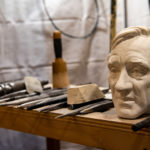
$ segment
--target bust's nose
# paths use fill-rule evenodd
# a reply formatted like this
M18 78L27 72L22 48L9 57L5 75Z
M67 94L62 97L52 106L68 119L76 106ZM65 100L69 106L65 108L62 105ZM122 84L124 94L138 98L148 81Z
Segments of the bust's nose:
M122 91L130 91L133 87L131 80L130 82L130 77L127 72L125 68L124 67L121 71L118 81L116 83L115 88L116 90L121 92Z

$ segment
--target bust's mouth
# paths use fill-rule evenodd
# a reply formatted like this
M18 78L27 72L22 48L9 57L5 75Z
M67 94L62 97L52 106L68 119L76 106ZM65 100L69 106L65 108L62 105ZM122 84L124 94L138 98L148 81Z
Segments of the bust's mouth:
M131 101L135 101L135 98L134 97L124 96L126 97L120 96L119 96L115 98L122 102Z
M116 100L118 101L118 105L122 108L123 107L124 108L128 108L128 109L132 107L135 102L135 99L130 97L117 97Z
M125 97L124 99L125 103L127 101L135 101L135 99L130 97Z
M120 98L118 102L118 103L121 108L124 108L131 109L132 107L135 103L135 99L126 97L124 98Z
M134 101L123 101L125 102L121 102L120 105L121 108L125 108L129 109L132 108L132 107L134 103Z

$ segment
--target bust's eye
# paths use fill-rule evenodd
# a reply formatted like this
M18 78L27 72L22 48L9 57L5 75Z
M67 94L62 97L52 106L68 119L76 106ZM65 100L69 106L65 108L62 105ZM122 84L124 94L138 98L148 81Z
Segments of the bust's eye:
M134 64L127 65L127 71L130 77L131 76L133 78L138 79L142 79L140 78L147 74L149 70L148 67L144 66L140 64L136 64L132 63Z
M110 73L114 73L112 74L120 72L120 65L121 67L120 60L120 56L113 54L114 55L110 55L108 58L108 66Z
M109 68L110 71L114 73L116 73L120 70L118 69L120 68L116 67L113 66Z
M112 73L116 73L120 72L120 65L108 65L109 71Z
M132 68L132 71L131 69L129 73L131 77L135 77L134 78L143 76L145 74L142 70L144 69L138 67Z

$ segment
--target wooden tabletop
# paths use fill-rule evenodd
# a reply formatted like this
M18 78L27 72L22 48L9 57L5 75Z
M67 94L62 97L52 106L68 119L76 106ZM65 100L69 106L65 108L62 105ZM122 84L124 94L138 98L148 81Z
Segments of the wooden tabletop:
M0 107L0 127L3 128L15 130L23 132L42 136L54 139L66 141L99 148L103 148L106 150L150 150L150 128L143 129L137 132L131 131L131 125L136 123L140 121L145 118L133 120L121 119L117 117L114 108L108 111L103 113L97 112L85 115L73 117L67 117L63 118L55 119L56 116L60 114L65 114L71 110L65 109L61 109L47 113L43 113L35 111L29 111L16 108L8 107Z

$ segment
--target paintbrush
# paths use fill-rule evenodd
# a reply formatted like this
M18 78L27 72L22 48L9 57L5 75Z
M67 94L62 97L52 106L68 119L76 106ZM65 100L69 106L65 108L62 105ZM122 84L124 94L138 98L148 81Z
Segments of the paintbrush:
M56 59L55 60L52 64L52 82L53 88L65 88L69 86L69 82L66 63L63 59L62 56L62 50L61 35L60 31L55 31L53 34L54 46L54 50Z

